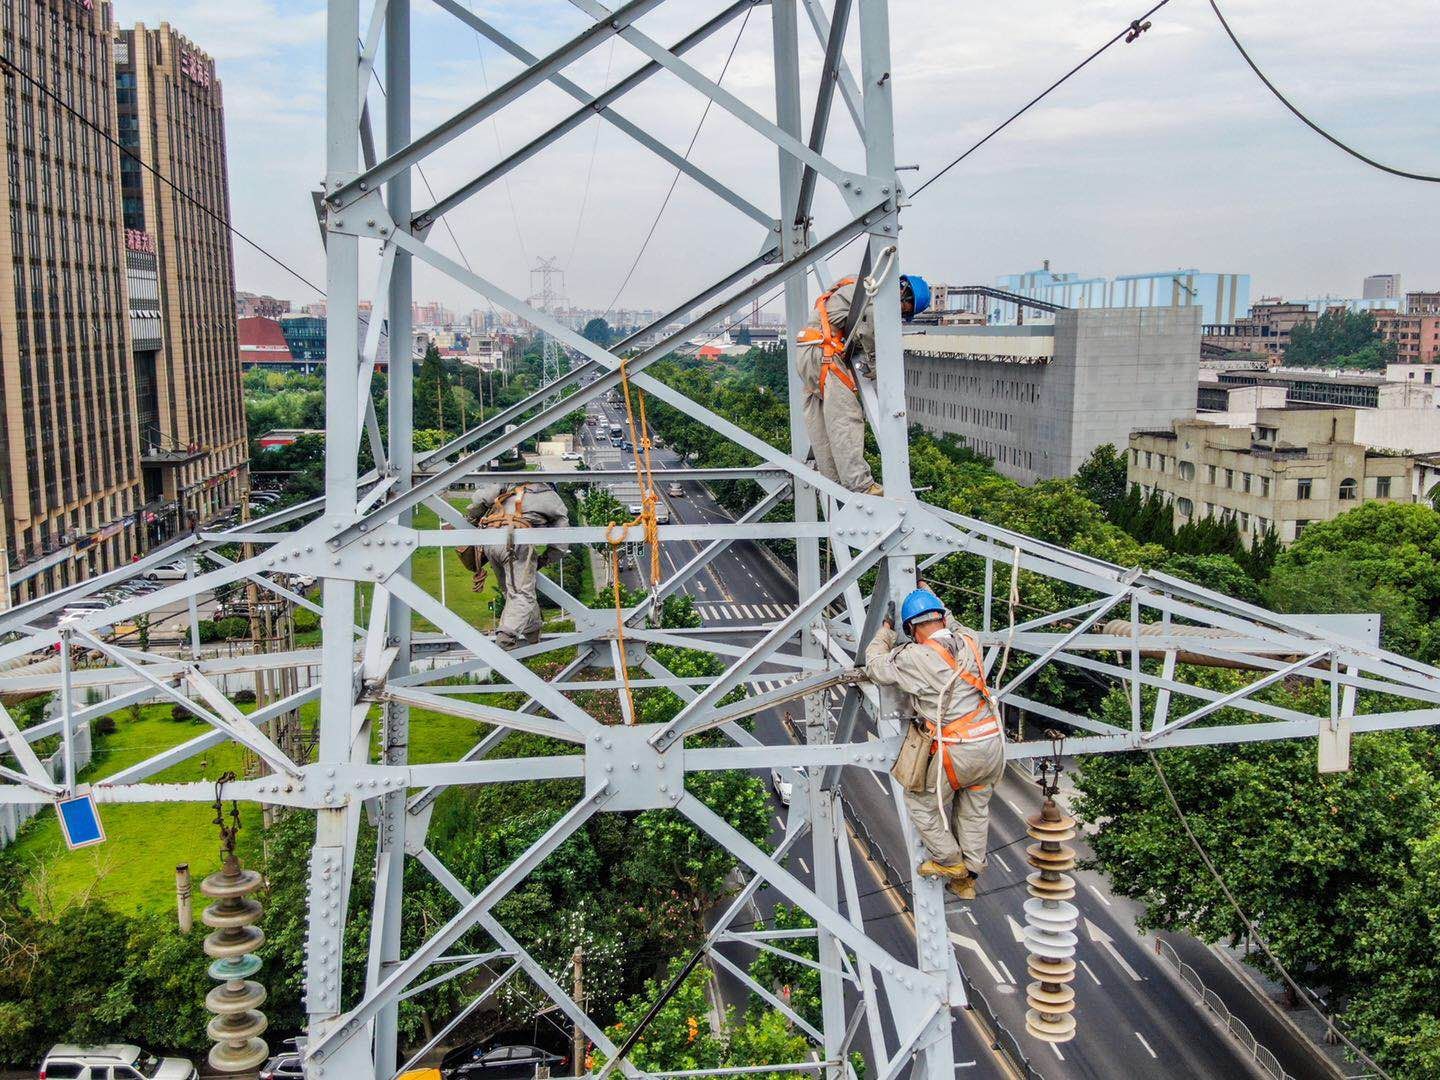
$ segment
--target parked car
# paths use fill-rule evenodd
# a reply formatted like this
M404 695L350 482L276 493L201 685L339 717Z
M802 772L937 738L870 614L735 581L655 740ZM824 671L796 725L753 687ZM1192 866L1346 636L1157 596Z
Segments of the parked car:
M259 1070L257 1080L303 1080L303 1067L301 1059L302 1039L292 1038L285 1041L293 1048L276 1054Z
M562 460L571 461L580 461L582 456L580 453L572 451L562 452Z
M42 1063L39 1072L39 1080L198 1080L198 1072L189 1060L182 1058L159 1058L132 1044L104 1044L89 1046L62 1044L52 1048Z
M184 561L178 561L156 567L147 572L147 576L153 580L166 581L184 580L187 576L186 565Z
M686 495L683 485L677 481L673 481L668 485L667 494L672 497L682 497Z
M113 605L113 601L95 597L86 597L69 601L65 606L64 610L67 614L82 613L89 613L106 610Z
M531 1045L512 1045L486 1046L476 1043L459 1047L446 1054L439 1067L443 1080L470 1080L475 1077L490 1080L530 1080L534 1075L537 1067L548 1066L553 1073L559 1073L568 1063L568 1058Z
M790 806L793 790L791 781L778 769L771 769L772 786L781 804L785 806Z

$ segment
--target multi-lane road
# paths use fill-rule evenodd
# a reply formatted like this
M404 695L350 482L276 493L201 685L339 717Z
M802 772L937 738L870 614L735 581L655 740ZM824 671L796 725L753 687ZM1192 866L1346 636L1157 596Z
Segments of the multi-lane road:
M1079 870L1076 903L1082 916L1077 957L1077 1037L1060 1047L1031 1038L1024 1032L1026 956L1020 937L1025 886L1026 815L1035 812L1039 797L1033 784L1012 766L992 801L990 858L977 901L948 905L947 920L959 963L1038 1074L1051 1078L1231 1078L1262 1075L1154 950L1154 940L1135 930L1136 904L1110 894L1103 876ZM850 820L862 822L881 858L870 861L856 845L862 912L872 937L896 957L914 960L914 936L902 891L885 878L880 861L902 868L905 848L888 785L866 770L846 769L840 785ZM796 605L795 581L750 543L736 543L694 578L687 588L707 626L734 628L771 623ZM1298 1080L1328 1076L1293 1030L1276 1019L1208 948L1190 938L1166 936ZM965 1012L953 1024L958 1076L1016 1076L1008 1059L992 1050L992 1034L977 1014ZM685 523L732 521L700 483L685 483L685 496L668 499L673 521ZM756 716L756 734L769 743L795 737L777 708ZM589 442L593 468L623 468L628 457L601 436ZM689 541L662 544L662 563L667 574L682 566L703 546ZM805 857L790 859L790 868L805 880L811 873ZM653 461L657 469L679 464L674 455L661 451ZM744 993L733 984L724 992L727 1000L744 1001ZM783 833L782 810L777 806L774 840ZM762 917L770 913L764 892L758 899Z

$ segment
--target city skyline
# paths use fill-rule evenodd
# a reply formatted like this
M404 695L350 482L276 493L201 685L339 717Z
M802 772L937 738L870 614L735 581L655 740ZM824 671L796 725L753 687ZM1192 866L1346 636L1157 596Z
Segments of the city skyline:
M909 217L907 266L941 280L982 281L1042 264L1107 276L1191 266L1253 276L1254 296L1358 295L1364 275L1390 271L1425 289L1437 230L1425 186L1385 176L1342 155L1288 116L1244 67L1207 8L1175 5L1156 13L1153 27L1136 44L1112 51L917 201ZM318 43L323 32L323 9L257 0L224 7L125 0L116 11L119 20L170 18L216 55L233 102L230 121L235 223L313 281L319 281L322 254L308 194L321 174L318 143L301 135L323 119ZM584 197L597 130L591 121L452 216L451 224L470 259L521 296L536 255L563 259L572 300L603 311L628 268L674 174L608 126L601 130L589 198ZM1134 16L1131 7L1111 0L1064 12L1037 1L967 14L950 35L936 34L933 9L903 0L894 5L892 38L908 74L896 84L899 157L928 175ZM1377 158L1404 168L1437 171L1425 58L1440 41L1440 28L1417 0L1396 3L1355 25L1339 0L1309 5L1303 22L1252 0L1235 0L1225 8L1241 37L1280 85L1321 122ZM659 306L701 283L687 255L698 244L741 257L759 240L751 225L689 180L682 180L620 304L628 308ZM446 13L418 8L416 41L433 59L416 78L417 126L429 126L453 112L478 73L492 87L517 69L510 59L454 30ZM482 125L427 166L428 181L442 196L574 104L548 86L533 93L534 128ZM768 191L743 181L766 176L775 151L715 108L696 143L693 159L763 206ZM662 75L626 111L673 148L687 146L703 102ZM554 45L584 24L572 5L549 0L528 6L499 1L485 6L534 52ZM774 109L763 66L769 27L751 19L724 84L763 113ZM237 277L243 288L306 299L298 282L241 245ZM598 49L567 73L593 90L639 64L633 49ZM690 55L702 71L717 76L736 37L729 27ZM464 311L475 305L461 289L420 273L416 291ZM663 39L673 30L663 12L646 26ZM807 63L818 63L818 45L806 39ZM438 246L454 251L442 227Z

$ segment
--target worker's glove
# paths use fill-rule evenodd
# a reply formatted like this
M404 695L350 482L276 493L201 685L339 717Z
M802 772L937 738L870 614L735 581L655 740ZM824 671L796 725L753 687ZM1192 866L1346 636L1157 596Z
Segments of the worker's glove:
M855 372L860 376L869 380L874 381L876 377L875 369L869 358L863 354L856 356L853 365Z
M483 591L485 587L487 579L487 568L483 563L474 573L472 580L472 591L478 593Z

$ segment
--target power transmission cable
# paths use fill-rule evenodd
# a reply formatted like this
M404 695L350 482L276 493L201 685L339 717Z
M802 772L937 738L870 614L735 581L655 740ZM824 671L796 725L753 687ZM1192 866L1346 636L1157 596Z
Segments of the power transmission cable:
M606 310L605 318L613 311L639 264L677 187L682 171L677 168L664 198L634 259ZM735 38L716 83L722 85L754 8L746 10ZM715 101L711 96L706 102L704 109L684 155L684 160L688 161Z
M966 150L922 183L909 197L913 199L987 143L1054 91L1120 41L1132 43L1148 28L1148 19L1169 3L1169 0L1160 1L1109 39Z
M1425 182L1440 183L1440 176L1408 171L1382 163L1354 148L1313 121L1287 98L1265 74L1242 44L1226 19L1215 0L1209 0L1210 5L1226 34L1248 66L1267 89L1298 119L1313 131L1347 154L1380 171L1404 178Z
M601 117L598 112L593 120L593 134L591 152L582 197L577 215L576 227L566 265L567 272L572 263L577 249L592 184L600 134L602 126ZM609 91L614 53L617 36L612 36L602 91Z
M513 193L508 175L503 178L507 199L518 242L520 246L523 263L528 267L529 259L518 214L513 197ZM472 27L472 32L482 73L482 88L488 96L489 91L488 72L485 60L482 40L479 32ZM492 114L490 122L497 152L503 157L503 149L498 132L498 119ZM475 15L471 0L466 0L466 9Z
M0 66L27 83L53 101L66 112L99 135L106 141L204 214L218 223L239 239L322 297L326 295L325 290L316 285L263 246L240 231L226 218L216 213L198 199L147 163L108 132L62 99L43 83L18 67L6 56L0 54Z
M1235 914L1292 991L1311 1009L1326 1020L1328 1030L1332 1032L1370 1069L1379 1077L1390 1080L1389 1075L1352 1040L1330 1020L1308 990L1295 980L1276 956L1255 925L1242 908L1207 852L1193 831L1169 783L1165 773L1154 751L1147 749L1146 754L1159 779L1167 799L1193 848L1224 895Z

